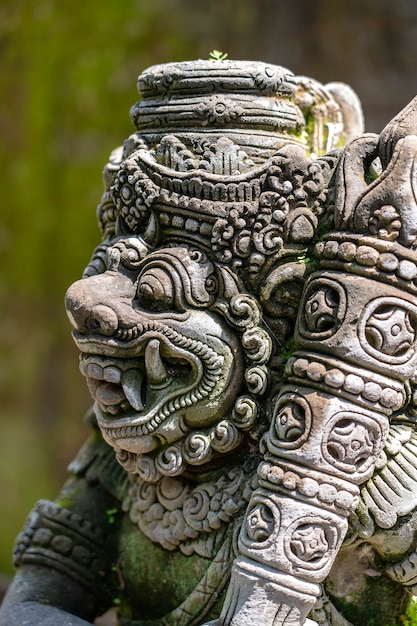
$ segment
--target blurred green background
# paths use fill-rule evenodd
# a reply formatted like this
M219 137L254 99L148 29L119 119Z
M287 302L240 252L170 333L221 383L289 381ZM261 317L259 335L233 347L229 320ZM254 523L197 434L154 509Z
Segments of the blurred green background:
M213 48L229 52L229 58L262 60L283 65L297 73L310 75L322 81L342 80L354 87L363 101L368 130L377 131L417 93L415 66L417 47L417 4L412 0L349 0L182 0L0 0L0 170L2 193L0 231L0 394L1 419L0 444L0 572L11 574L10 555L14 539L37 498L54 496L65 478L66 466L88 433L82 419L90 400L77 366L78 358L63 307L64 290L79 277L100 237L94 212L101 195L101 171L111 150L132 131L128 111L136 99L136 76L150 64L207 57Z

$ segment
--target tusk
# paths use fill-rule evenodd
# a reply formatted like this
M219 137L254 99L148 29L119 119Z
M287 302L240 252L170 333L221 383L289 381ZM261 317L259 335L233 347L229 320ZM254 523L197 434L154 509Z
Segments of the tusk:
M160 342L156 339L152 339L148 344L145 351L145 365L148 384L153 387L162 385L169 382L171 378L166 369L162 361L160 354Z
M133 368L124 373L121 382L124 393L129 403L136 411L140 411L144 409L141 393L142 387L143 374L140 370Z

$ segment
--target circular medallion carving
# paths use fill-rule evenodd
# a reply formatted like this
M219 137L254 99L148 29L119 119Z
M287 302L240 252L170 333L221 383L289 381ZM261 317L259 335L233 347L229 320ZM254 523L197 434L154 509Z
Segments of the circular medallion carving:
M400 299L391 297L382 297L374 300L366 307L360 320L358 327L359 338L362 348L371 356L386 363L397 364L405 363L411 359L416 349L417 325L417 307Z
M274 517L270 508L264 504L258 503L248 514L246 520L246 528L247 536L253 541L259 543L267 540L271 535L274 529Z
M383 435L380 424L364 414L343 412L335 415L327 427L323 437L322 450L323 456L328 463L347 474L357 474L361 476L370 469L381 451Z
M345 316L346 310L346 295L343 287L334 281L323 278L319 279L313 280L307 288L302 307L304 314L300 320L300 333L304 336L324 339L329 337L336 333L340 326Z
M241 540L247 547L254 548L264 548L274 542L280 527L281 519L280 513L278 509L270 499L259 493L252 497L249 507L246 514L244 523L242 527Z
M311 409L307 401L301 395L295 394L286 394L280 397L277 402L274 410L273 425L270 431L269 438L272 445L276 447L288 449L294 449L300 447L305 441L309 434L311 426Z
M329 519L313 516L306 516L297 520L289 527L284 539L284 547L287 558L292 563L294 567L300 570L320 570L325 567L333 558L332 554L337 547L339 542L339 531L335 523Z

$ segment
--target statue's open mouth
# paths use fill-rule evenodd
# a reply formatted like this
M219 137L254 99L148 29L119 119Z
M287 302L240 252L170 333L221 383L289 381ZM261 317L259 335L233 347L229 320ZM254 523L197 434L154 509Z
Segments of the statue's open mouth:
M80 363L80 370L86 378L91 393L103 412L110 416L117 417L128 411L136 414L145 412L149 407L155 392L161 392L157 395L165 395L161 391L180 383L186 387L192 377L192 369L196 370L195 364L182 356L166 354L166 350L161 349L161 342L157 339L153 339L147 344L142 356L136 359L111 359L95 355L84 356Z
M80 363L80 370L85 377L91 394L95 402L96 413L99 425L106 439L111 441L150 434L165 420L176 411L182 412L209 394L218 379L223 363L223 357L206 345L175 333L175 341L171 340L161 334L149 333L135 344L134 355L131 343L129 347L128 357L123 357L123 350L118 351L121 356L116 356L116 349L106 356L99 353L98 342L79 342L82 352ZM94 344L96 349L94 354L91 349Z
M174 399L196 387L202 376L201 362L191 354L181 351L170 343L156 338L151 338L139 351L137 358L112 358L89 354L81 357L80 370L86 378L90 392L95 401L100 425L114 438L130 437L151 432L172 412Z

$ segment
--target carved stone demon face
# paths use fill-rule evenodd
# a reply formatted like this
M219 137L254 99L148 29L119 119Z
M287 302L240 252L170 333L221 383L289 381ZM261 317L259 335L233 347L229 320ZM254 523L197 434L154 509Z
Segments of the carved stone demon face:
M118 450L140 455L180 440L192 429L203 429L212 425L228 413L241 385L243 367L240 343L236 335L210 307L215 301L217 279L213 263L200 250L183 247L163 248L148 254L144 242L135 237L118 237L107 249L105 273L79 280L67 292L67 309L75 330L74 336L81 353L80 367L94 400L98 423L107 442Z
M338 145L344 113L330 93L310 79L297 78L282 68L247 62L201 62L152 67L138 79L142 100L130 112L137 130L113 156L105 171L105 192L98 213L105 241L92 260L88 277L74 284L67 293L67 308L81 356L81 367L94 400L98 423L107 442L116 449L119 460L127 470L152 480L161 474L177 475L188 465L203 465L216 453L230 452L242 442L245 432L257 427L262 398L267 390L273 341L268 326L283 343L291 332L306 265L301 263L315 235L333 165L332 159L316 160L316 155ZM316 130L309 136L308 116L313 117Z

